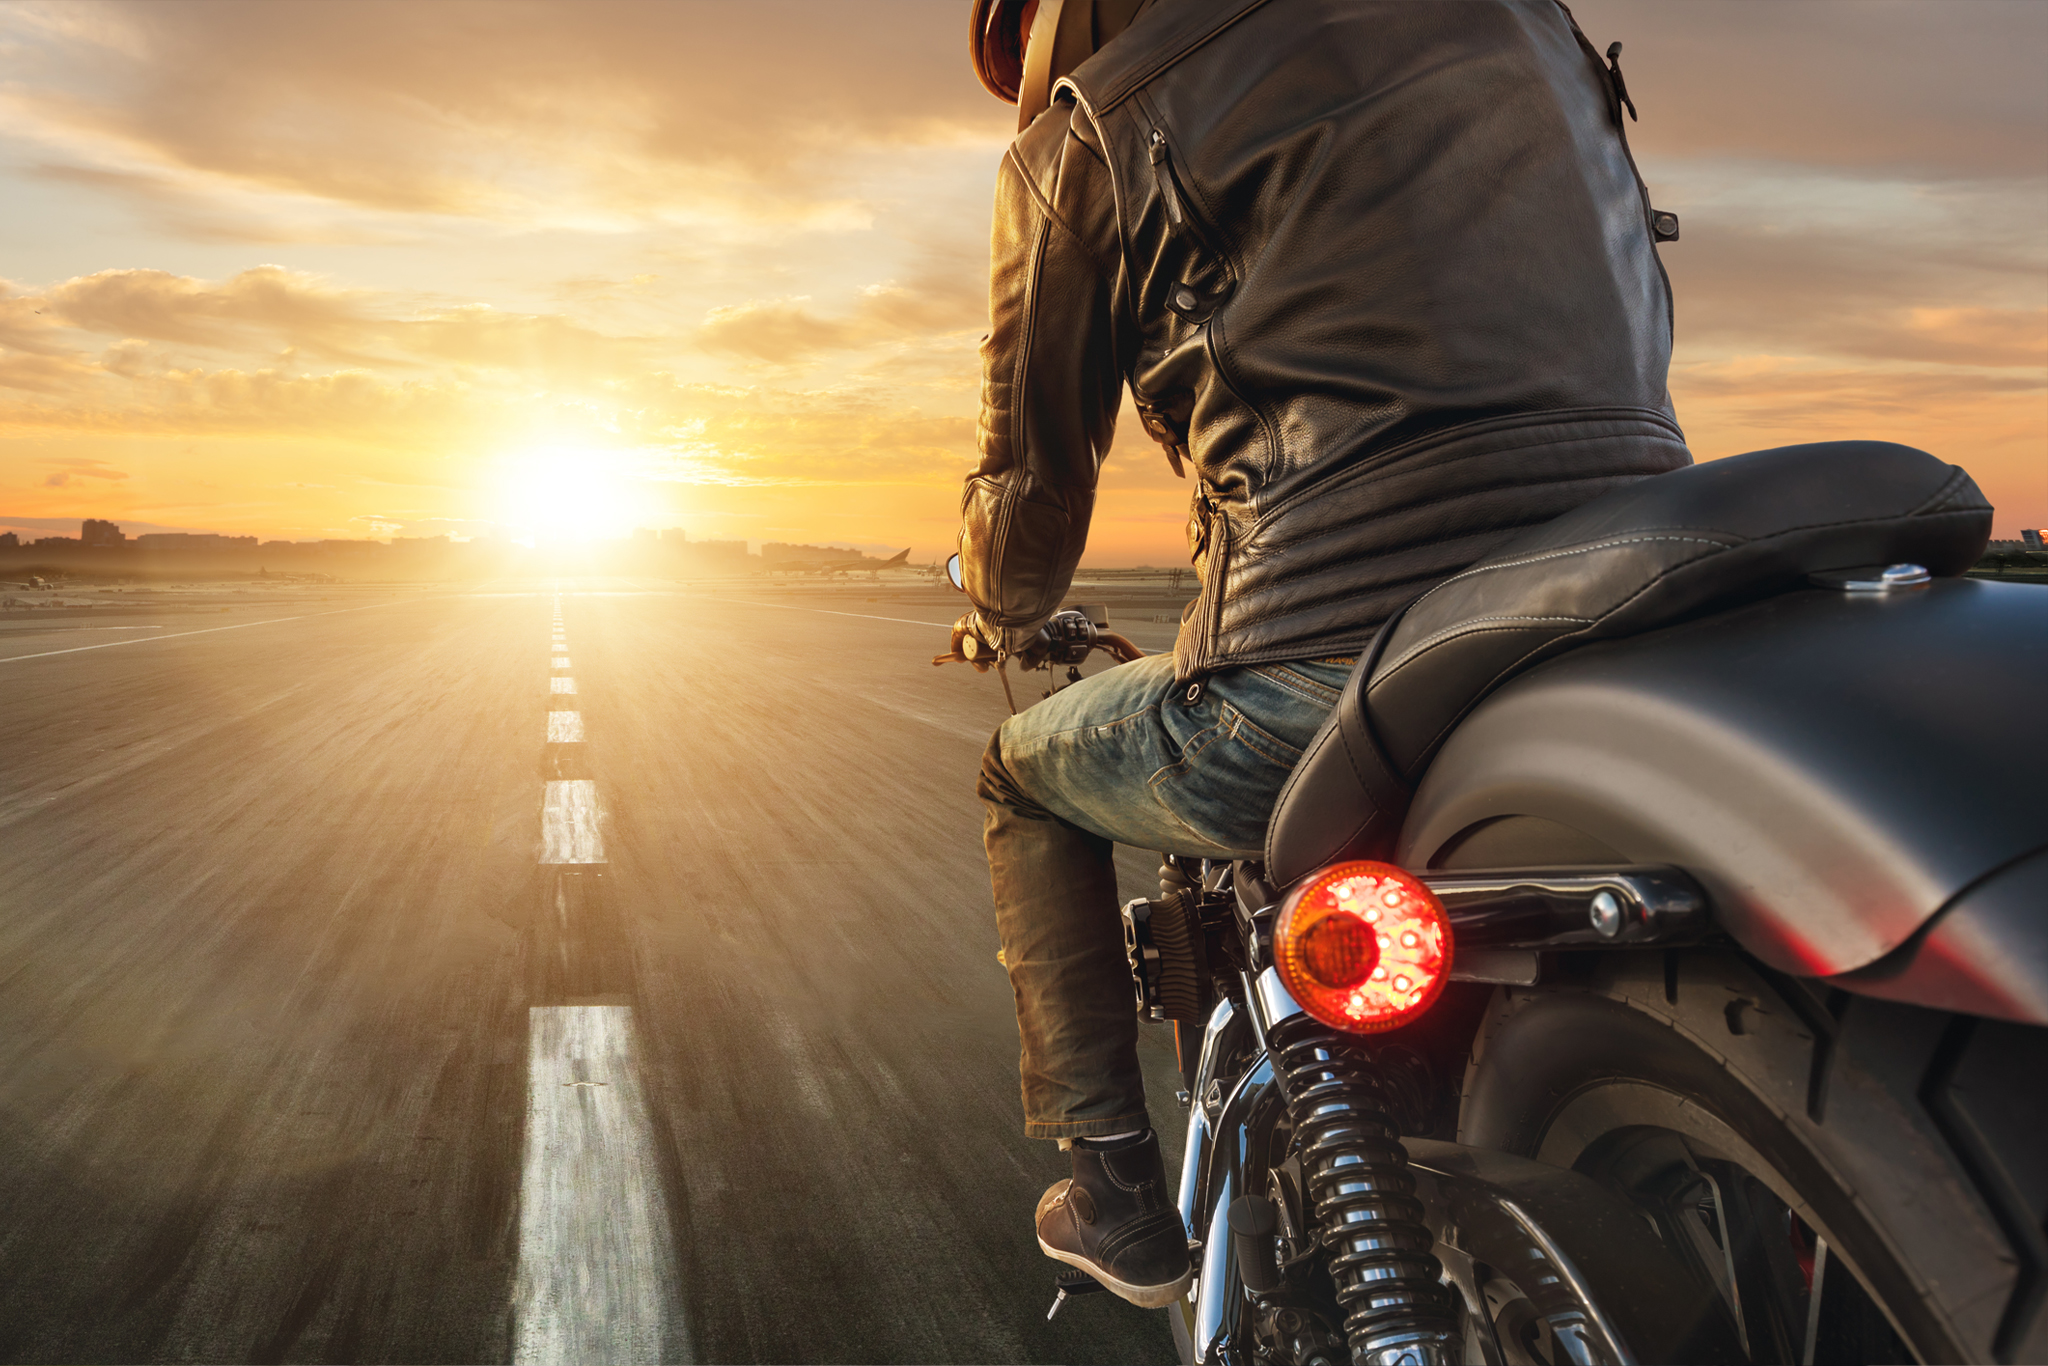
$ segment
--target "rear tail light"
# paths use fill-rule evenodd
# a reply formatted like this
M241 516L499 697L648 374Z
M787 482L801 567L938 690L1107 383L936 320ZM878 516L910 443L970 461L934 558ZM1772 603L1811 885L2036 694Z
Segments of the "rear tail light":
M1429 1009L1450 971L1452 947L1449 921L1437 897L1411 874L1391 864L1359 861L1331 865L1297 888L1284 902L1273 941L1279 976L1297 1002L1314 1018L1335 1028L1364 1034L1405 1025Z

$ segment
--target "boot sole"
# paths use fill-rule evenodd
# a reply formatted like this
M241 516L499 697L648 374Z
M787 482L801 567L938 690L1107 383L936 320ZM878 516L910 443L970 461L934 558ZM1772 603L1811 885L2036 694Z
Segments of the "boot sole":
M1120 1280L1080 1256L1053 1248L1041 1237L1037 1241L1043 1253L1050 1258L1084 1271L1117 1296L1140 1308L1153 1309L1169 1306L1188 1292L1194 1281L1193 1269L1175 1281L1155 1286L1137 1286Z

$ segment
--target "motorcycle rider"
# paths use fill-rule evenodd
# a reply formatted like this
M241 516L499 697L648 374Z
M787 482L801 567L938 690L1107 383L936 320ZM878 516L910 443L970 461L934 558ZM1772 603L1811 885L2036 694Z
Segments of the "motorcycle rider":
M1112 858L1114 844L1215 859L1257 857L1274 797L1380 625L1403 605L1507 540L1620 484L1690 463L1666 390L1672 316L1648 202L1621 133L1627 90L1556 0L1394 3L1389 0L976 0L971 37L977 74L1021 113L996 189L978 468L966 483L959 551L972 610L954 628L954 646L1036 662L1040 627L1059 606L1081 555L1123 388L1178 474L1192 468L1189 546L1201 585L1172 651L1092 676L1005 722L987 748L979 783L999 933L1017 1007L1026 1133L1071 1147L1073 1177L1048 1189L1035 1214L1041 1248L1141 1307L1169 1304L1190 1284L1189 1248L1146 1111Z

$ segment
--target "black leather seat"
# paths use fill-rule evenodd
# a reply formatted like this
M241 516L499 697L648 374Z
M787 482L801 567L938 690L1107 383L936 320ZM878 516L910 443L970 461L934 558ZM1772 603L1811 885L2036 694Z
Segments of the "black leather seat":
M1385 626L1283 789L1268 830L1267 876L1281 887L1338 858L1384 858L1396 839L1414 784L1454 726L1490 692L1519 673L1580 644L1636 634L1803 585L1810 573L1903 562L1923 564L1935 575L1960 575L1980 557L1990 534L1991 508L1967 473L1924 452L1891 443L1835 442L1753 452L1653 476L1608 493L1543 526L1414 600Z

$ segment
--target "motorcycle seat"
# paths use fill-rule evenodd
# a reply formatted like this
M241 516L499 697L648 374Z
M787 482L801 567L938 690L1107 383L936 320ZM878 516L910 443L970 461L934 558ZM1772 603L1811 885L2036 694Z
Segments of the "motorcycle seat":
M1911 561L1939 576L1960 575L1980 558L1989 536L1992 509L1967 473L1917 449L1889 443L1854 441L1792 446L1729 457L1638 480L1520 535L1509 546L1423 593L1385 625L1284 786L1268 827L1267 876L1281 887L1339 858L1387 857L1398 834L1415 783L1460 719L1507 680L1580 644L1634 635L1805 585L1810 574Z

